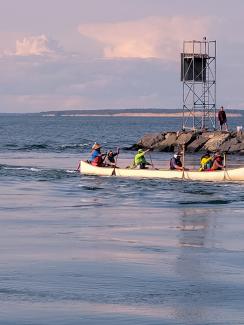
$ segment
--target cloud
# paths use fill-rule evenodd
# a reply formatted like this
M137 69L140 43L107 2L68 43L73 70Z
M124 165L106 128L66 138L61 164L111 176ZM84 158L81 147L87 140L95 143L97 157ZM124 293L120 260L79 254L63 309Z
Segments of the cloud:
M174 104L177 92L174 86L175 82L178 83L178 74L173 76L171 68L164 64L159 60L140 60L132 59L122 60L118 59L114 60L95 59L87 60L78 56L72 56L64 55L53 58L48 56L12 56L5 56L0 62L1 75L0 76L0 111L7 112L31 112L64 109L85 109L108 108L147 107L163 106L167 107L168 103L164 97L167 92L167 97L171 95L172 89ZM162 90L162 76L168 80Z
M202 37L207 36L212 23L212 19L208 17L189 17L178 16L174 17L148 17L140 20L111 23L93 23L81 24L78 29L81 35L94 39L103 44L104 44L104 57L109 58L158 58L173 61L177 60L181 49L183 40L188 39L202 39Z
M20 56L25 56L40 55L38 56L47 55L51 55L61 51L61 49L56 41L48 39L47 36L43 35L38 35L40 36L34 36L26 37L22 40L17 40L16 43L16 50L15 55Z

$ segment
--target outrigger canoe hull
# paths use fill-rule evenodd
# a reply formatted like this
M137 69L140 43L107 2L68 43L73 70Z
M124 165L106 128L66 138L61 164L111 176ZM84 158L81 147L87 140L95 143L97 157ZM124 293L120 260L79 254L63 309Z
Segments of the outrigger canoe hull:
M212 181L216 182L231 181L235 181L240 182L244 181L244 167L234 169L230 169L218 171L208 171L204 172L196 171L183 171L167 170L159 169L161 170L147 169L125 169L121 168L101 167L97 167L83 161L80 161L79 170L81 174L87 175L110 176L114 176L132 178L147 178L152 179L156 178L161 179L183 179L193 181Z

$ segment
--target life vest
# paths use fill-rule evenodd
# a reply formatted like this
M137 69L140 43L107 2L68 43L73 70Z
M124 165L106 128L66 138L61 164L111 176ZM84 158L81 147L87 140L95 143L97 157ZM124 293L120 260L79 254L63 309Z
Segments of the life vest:
M103 162L102 155L99 155L95 157L91 163L91 165L96 166L102 166L103 164Z
M200 170L203 171L201 170L206 170L211 168L212 166L212 158L210 157L203 157L201 160L200 164L201 164Z

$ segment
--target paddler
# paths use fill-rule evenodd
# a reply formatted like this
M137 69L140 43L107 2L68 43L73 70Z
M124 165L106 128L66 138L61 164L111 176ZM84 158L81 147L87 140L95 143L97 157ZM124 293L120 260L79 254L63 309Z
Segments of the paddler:
M130 168L135 168L146 169L149 167L145 167L151 165L150 163L146 161L146 159L144 155L151 150L149 149L145 151L142 150L144 149L139 149L137 153L134 158L132 165L131 164Z
M119 149L117 149L117 152L113 152L112 150L109 150L104 161L104 165L107 167L112 167L116 166L116 162L115 157L119 155Z
M93 146L92 147L91 153L92 153L90 161L90 163L94 166L102 167L104 164L103 165L104 156L106 156L106 154L102 154L101 151L101 146L100 144L95 142Z
M209 152L206 153L201 157L200 162L200 167L199 171L206 171L211 169L213 162L212 157L211 157Z
M179 153L175 153L171 159L170 160L170 169L173 170L180 170L182 171L184 169L182 165L181 158L181 154Z
M215 171L216 170L221 170L225 168L224 164L223 163L224 160L222 155L218 152L214 155L213 162L213 164L211 168L211 170Z

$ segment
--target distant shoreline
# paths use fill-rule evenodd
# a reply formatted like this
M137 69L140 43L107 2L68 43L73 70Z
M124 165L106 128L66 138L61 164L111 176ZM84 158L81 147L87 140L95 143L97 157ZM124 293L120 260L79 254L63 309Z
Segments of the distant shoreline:
M54 117L58 116L67 117L150 117L157 117L168 118L166 117L181 118L182 116L182 112L170 113L144 113L140 112L140 113L129 112L127 113L121 113L101 114L53 114L55 113L47 114L42 114L43 117ZM227 113L227 117L242 117L242 113ZM196 116L201 116L201 112L196 112ZM187 116L187 114L184 115Z

